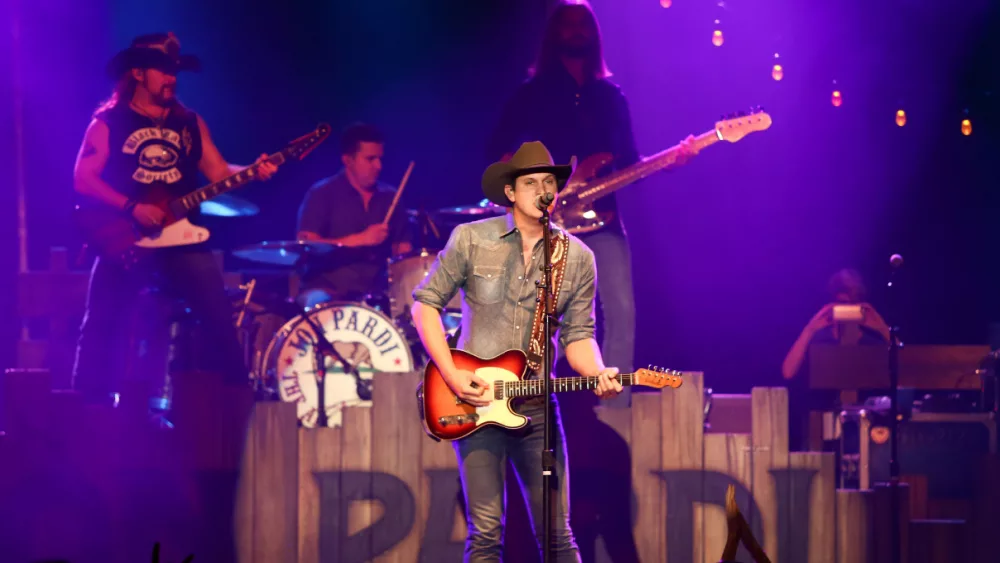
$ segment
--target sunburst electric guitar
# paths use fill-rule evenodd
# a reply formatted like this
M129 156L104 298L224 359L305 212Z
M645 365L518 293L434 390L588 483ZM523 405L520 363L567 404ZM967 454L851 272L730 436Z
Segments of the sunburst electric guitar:
M210 184L181 197L175 197L162 185L152 184L139 202L158 206L167 217L159 229L144 229L129 215L123 211L101 205L75 206L75 220L88 248L93 250L104 259L115 262L125 267L131 266L141 259L143 252L161 248L191 245L206 241L210 235L208 229L192 224L185 216L202 203L246 184L256 178L259 164L254 164L222 180ZM314 131L293 141L280 151L269 156L266 161L279 166L291 159L302 159L330 135L331 127L321 123Z
M580 163L570 182L560 193L551 215L552 221L574 234L583 234L601 229L615 218L614 212L594 210L593 205L597 200L609 196L618 190L653 174L676 166L681 145L676 145L661 152L646 158L635 164L602 177L598 177L601 171L614 161L613 154L603 153L589 156ZM771 126L771 116L759 110L754 110L747 114L735 116L718 121L713 129L695 137L693 144L699 151L719 141L737 142L750 133L766 130Z
M468 352L453 349L450 354L457 368L471 371L490 384L484 396L491 403L484 407L477 407L460 400L447 384L435 363L429 362L417 391L418 405L425 431L432 437L439 440L454 440L466 437L488 424L510 429L523 428L528 422L528 418L513 411L510 405L512 400L521 397L542 396L544 392L543 380L522 380L527 368L527 356L519 350L510 350L492 359L482 359ZM667 387L676 388L682 386L681 372L656 368L649 368L615 376L622 386L644 386L661 389ZM559 377L552 380L552 392L580 391L597 389L598 377Z

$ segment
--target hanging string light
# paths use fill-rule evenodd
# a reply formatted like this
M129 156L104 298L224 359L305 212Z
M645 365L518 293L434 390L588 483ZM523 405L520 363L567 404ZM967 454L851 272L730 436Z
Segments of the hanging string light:
M773 64L771 74L772 78L776 81L780 81L783 77L783 69L781 64L779 64L780 57L779 53L775 52L773 56L775 61Z

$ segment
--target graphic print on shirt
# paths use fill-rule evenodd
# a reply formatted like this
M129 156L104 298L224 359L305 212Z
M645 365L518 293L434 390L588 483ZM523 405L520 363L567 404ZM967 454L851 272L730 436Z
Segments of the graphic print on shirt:
M190 152L191 144L191 136L185 127L182 135L171 129L152 127L147 127L134 131L125 141L122 148L122 153L130 155L138 155L136 168L132 176L135 181L146 184L150 184L154 182L175 183L183 178L183 174L177 167L180 151Z

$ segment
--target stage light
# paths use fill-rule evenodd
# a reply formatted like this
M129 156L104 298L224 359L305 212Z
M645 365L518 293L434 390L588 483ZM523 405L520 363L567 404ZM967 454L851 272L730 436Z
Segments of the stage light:
M971 135L972 131L972 127L970 119L964 119L961 123L961 131L963 135L967 136Z
M831 102L834 107L840 107L842 104L842 96L840 90L834 90L832 94Z
M783 76L783 67L779 64L775 64L772 69L772 78L776 81L782 80Z
M896 113L895 121L897 125L901 127L906 124L906 114L904 110L900 109Z
M672 3L672 0L660 0L660 4L663 8L667 8L671 7Z

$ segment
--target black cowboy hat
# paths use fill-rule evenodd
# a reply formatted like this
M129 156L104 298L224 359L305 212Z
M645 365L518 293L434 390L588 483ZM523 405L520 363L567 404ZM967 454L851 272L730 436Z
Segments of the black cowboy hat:
M174 34L170 32L143 35L135 38L129 47L117 53L107 65L107 75L114 80L118 80L126 72L134 68L144 69L153 68L169 74L175 74L181 71L197 71L201 69L200 59L193 55L180 55L180 43Z
M485 171L482 178L482 188L485 196L495 204L508 207L512 205L505 193L505 186L514 184L515 178L522 175L545 172L549 172L555 175L557 182L557 190L562 190L575 170L577 160L575 156L571 158L570 163L566 165L556 165L544 144L538 141L524 142L508 161L497 162L490 165Z

